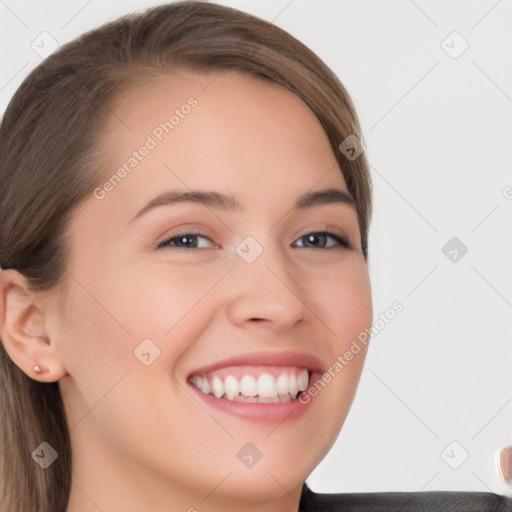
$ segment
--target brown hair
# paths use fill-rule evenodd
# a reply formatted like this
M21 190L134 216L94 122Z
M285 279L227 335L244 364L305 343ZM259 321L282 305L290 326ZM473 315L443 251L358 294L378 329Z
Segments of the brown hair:
M181 67L202 72L221 70L240 70L277 82L301 98L317 116L328 137L357 208L364 256L367 260L367 240L371 211L371 184L367 161L364 153L354 160L345 158L337 147L351 133L362 139L358 118L347 91L330 69L310 50L288 33L266 21L230 8L204 2L190 1L165 5L127 16L89 32L62 47L30 73L11 100L0 126L0 219L0 267L13 268L25 276L34 290L50 289L62 281L69 248L66 244L66 228L79 204L88 198L102 176L100 138L102 122L111 114L109 103L126 88L134 85L143 71L158 77ZM0 407L3 426L0 433L0 509L4 512L62 512L66 510L71 484L71 454L68 429L58 383L43 384L32 380L11 361L0 342ZM58 460L44 471L34 462L30 453L44 440L58 452Z

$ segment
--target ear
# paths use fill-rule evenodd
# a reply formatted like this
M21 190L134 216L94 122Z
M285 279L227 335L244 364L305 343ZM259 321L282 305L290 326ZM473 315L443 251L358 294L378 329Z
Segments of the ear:
M55 382L61 379L67 373L60 359L55 343L52 343L51 335L47 330L48 320L45 294L31 289L26 278L14 269L0 270L0 339L10 359L26 374L33 379L42 382Z

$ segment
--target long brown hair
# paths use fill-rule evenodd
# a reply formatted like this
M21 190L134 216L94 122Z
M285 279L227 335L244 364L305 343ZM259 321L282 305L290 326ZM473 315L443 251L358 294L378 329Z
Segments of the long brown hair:
M185 68L202 72L229 70L239 70L277 82L301 98L317 116L328 137L357 208L364 257L367 258L367 239L372 206L370 177L365 153L354 159L346 158L337 147L351 134L362 140L359 122L352 102L345 88L329 68L310 50L286 32L266 21L236 10L211 3L189 1L165 5L127 16L89 32L62 47L39 65L23 82L9 104L0 127L0 267L17 269L35 290L47 290L62 282L68 249L65 230L78 206L91 195L105 170L101 165L101 125L112 113L109 106L113 99L144 76L163 76L171 70ZM0 509L4 512L62 512L66 510L71 484L71 454L68 429L58 383L40 383L30 378L12 362L0 342L0 405L2 428L0 434ZM58 460L44 471L34 462L30 453L45 440L58 452Z

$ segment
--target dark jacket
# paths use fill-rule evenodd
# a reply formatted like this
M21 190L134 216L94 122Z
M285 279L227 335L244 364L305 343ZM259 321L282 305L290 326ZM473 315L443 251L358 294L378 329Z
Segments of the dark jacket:
M504 496L488 492L437 491L419 492L380 492L358 493L325 494L315 493L304 484L300 501L299 512L393 512L398 511L409 512L512 512L512 500Z

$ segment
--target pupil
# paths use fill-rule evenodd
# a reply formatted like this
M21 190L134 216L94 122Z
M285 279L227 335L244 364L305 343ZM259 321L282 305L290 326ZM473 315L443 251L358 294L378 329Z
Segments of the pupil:
M308 243L310 243L314 244L314 243L316 239L317 243L320 241L322 241L325 236L326 235L314 234L310 234L312 235L308 235Z

